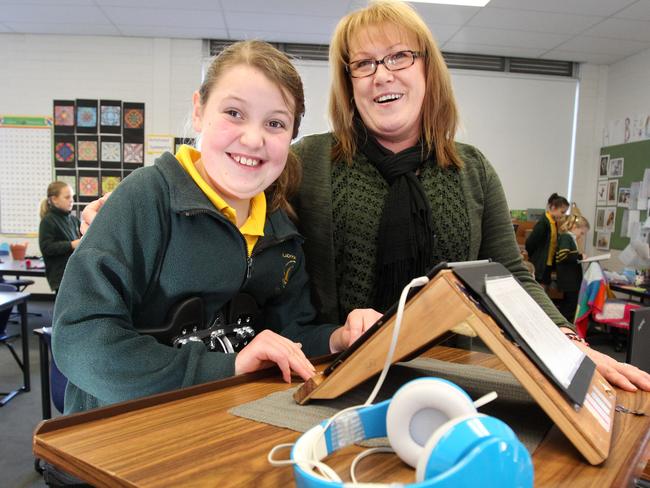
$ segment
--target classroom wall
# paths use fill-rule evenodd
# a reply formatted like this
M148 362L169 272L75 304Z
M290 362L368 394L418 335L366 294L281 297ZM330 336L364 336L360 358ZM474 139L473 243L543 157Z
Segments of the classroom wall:
M593 227L596 207L596 188L598 176L598 165L603 129L609 121L623 118L628 115L650 110L650 49L608 66L585 65L581 67L581 90L576 157L576 167L573 199L579 203ZM618 271L622 270L623 264L618 260L619 250L611 250L612 258L604 263L605 268ZM588 245L587 250L593 254L599 254L603 251L594 250L591 245L593 234L593 229L587 239Z
M192 92L199 86L201 79L200 67L203 56L203 42L199 40L85 36L35 35L0 34L0 65L2 69L2 89L0 93L0 114L33 115L51 115L53 99L104 98L145 103L145 129L147 134L164 134L183 135L185 122L190 110ZM0 242L30 242L27 254L40 254L37 238L0 234ZM38 283L30 288L31 293L50 293L45 279L37 279Z
M192 91L200 84L201 74L198 68L205 57L203 43L199 40L40 35L0 34L0 59L5 87L12 88L0 91L0 114L49 115L52 111L52 99L57 98L109 98L146 103L146 133L184 135ZM650 107L650 50L610 66L582 65L580 69L579 111L576 138L574 179L572 186L572 199L578 202L586 216L592 220L595 210L596 166L605 121L633 112L635 108ZM308 133L319 127L326 127L325 103L318 102L309 106L302 133ZM308 85L312 79L327 84L326 69L319 69L314 62L305 62L298 66ZM0 235L0 241L23 241L23 237ZM37 238L30 239L30 252L38 254ZM566 192L566 179L561 176L558 193ZM49 291L46 286L32 288L36 293ZM326 90L319 89L313 91L326 98ZM526 167L520 167L515 172L526 175ZM541 206L537 199L528 206ZM307 99L315 97L307 88ZM507 141L510 135L504 134L502 140ZM323 105L320 111L314 105Z

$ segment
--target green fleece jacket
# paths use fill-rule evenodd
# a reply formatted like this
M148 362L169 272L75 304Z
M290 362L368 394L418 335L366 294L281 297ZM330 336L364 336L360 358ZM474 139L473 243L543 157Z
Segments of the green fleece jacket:
M530 262L535 266L535 276L538 281L542 280L547 267L547 262L551 238L551 224L545 214L535 225L532 231L526 240L525 247L529 257Z
M45 271L47 280L49 285L52 290L58 290L62 279L65 268L69 258L73 251L71 241L78 239L80 236L80 222L77 217L54 206L50 206L48 211L41 220L39 227L39 245L46 267Z
M311 356L329 353L329 337L335 325L313 326L315 312L311 304L301 245L303 240L284 212L276 211L267 216L264 231L248 259L244 239L239 230L218 211L171 154L165 153L153 166L136 171L122 182L107 202L69 261L54 310L52 349L58 366L69 381L65 397L65 414L205 382L233 375L235 355L208 351L202 343L190 343L178 349L159 343L145 330L160 327L173 305L190 296L201 296L206 304L206 318L210 323L221 308L240 291L252 294L261 309L261 328L268 328L302 344L306 354Z
M305 239L304 249L313 292L313 302L320 312L319 321L336 323L342 321L351 308L368 307L370 302L363 303L363 298L352 299L342 307L340 298L348 293L345 281L350 274L363 275L365 279L356 281L354 286L361 291L356 297L371 297L374 284L374 258L377 246L375 230L378 225L388 187L384 179L368 162L364 155L358 153L351 165L331 162L332 135L328 133L305 137L291 147L303 164L303 182L294 203L299 216L299 228ZM441 187L461 184L459 188L447 188L447 193L457 206L453 214L437 201L431 204L434 228L439 228L441 234L448 233L461 234L464 245L460 254L454 250L454 256L440 254L438 261L474 260L491 258L507 267L556 324L571 327L524 266L515 238L506 199L498 176L483 154L472 146L458 143L457 148L464 165L456 177L450 177L442 171L425 171L422 176L423 187ZM366 257L363 261L345 262L345 272L339 272L342 261L336 251L352 244L361 248L358 254ZM433 184L426 180L437 178L443 183ZM371 167L372 170L359 171L359 167ZM361 240L357 239L357 233L366 236ZM354 212L346 211L354 203ZM359 178L366 180L364 185L358 183ZM338 224L345 219L345 225Z

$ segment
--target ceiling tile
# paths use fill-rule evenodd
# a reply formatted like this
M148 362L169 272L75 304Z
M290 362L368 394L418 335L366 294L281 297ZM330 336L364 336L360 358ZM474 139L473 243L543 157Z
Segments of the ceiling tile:
M508 8L546 12L570 13L574 14L583 15L609 16L622 9L634 3L637 0L534 0L492 0L485 8Z
M604 17L590 16L583 16L563 13L545 12L535 12L527 10L521 10L493 8L481 10L468 24L472 26L505 29L526 30L536 32L542 32L564 34L576 34L601 21Z
M220 3L215 0L183 0L181 5L178 0L93 0L93 2L102 7L132 7L158 9L181 9L194 10L222 10Z
M69 23L74 22L100 24L109 24L108 20L100 9L94 6L76 6L71 10L62 6L25 4L14 4L9 7L3 6L0 10L0 22L20 22L42 24L53 22Z
M229 39L228 31L224 29L192 26L193 27L170 26L165 28L165 37L173 38L192 39ZM154 26L129 25L120 27L122 35L136 37L160 37L160 27Z
M630 6L615 14L614 17L621 18L625 18L629 19L638 20L650 21L650 0L639 0L639 1Z
M541 56L542 59L548 59L570 61L606 65L611 64L620 59L618 55L598 53L588 53L555 49L548 52Z
M539 33L516 30L510 30L492 29L477 27L464 27L450 40L454 42L465 42L469 43L502 46L550 49L568 40L571 37L567 35L548 33Z
M441 49L445 52L460 53L478 54L498 56L515 57L536 58L546 51L543 49L537 49L516 47L498 46L489 46L482 44L478 44L459 42L450 42L443 45Z
M121 34L115 26L108 24L102 24L98 25L84 22L80 23L60 22L45 23L31 22L6 22L13 32L39 32L39 34L85 35L94 35L101 36L106 35L117 36Z
M421 16L427 24L436 24L463 25L481 10L479 7L457 6L447 5L425 4L411 4Z
M26 0L22 1L18 0L0 0L0 6L3 8L14 8L14 6L44 5L52 5L52 0ZM88 6L95 6L97 2L93 0L61 0L56 2L58 7L83 5Z
M323 44L328 44L330 39L329 34L307 33L297 33L290 31L278 32L280 31L247 30L229 30L232 39L261 39L270 42L291 42L300 43Z
M627 56L634 54L650 47L650 42L643 42L628 40L616 40L603 38L599 37L581 36L568 41L556 47L556 49L567 51L573 51L585 53L604 54Z
M460 26L448 25L433 25L429 24L428 26L432 33L436 41L440 44L444 43L452 37L460 28Z
M327 0L327 2L319 1L289 0L275 0L271 1L265 0L221 0L224 11L241 12L251 12L275 14L285 13L290 15L323 16L335 17L338 19L344 16L347 12L349 0Z
M650 41L650 21L642 21L614 18L609 18L601 23L585 31L583 35L598 37L604 37L614 39L620 39L642 41Z
M208 28L221 29L225 28L222 12L216 11L205 11L181 9L156 9L121 7L103 7L106 14L111 20L115 24L121 29L121 26L136 25L159 26L160 28L158 37L162 37L167 28L174 27L180 27L189 29L193 27L200 28Z
M232 31L239 30L249 31L250 30L257 30L267 32L275 32L279 34L283 34L290 37L296 34L325 34L329 37L335 28L338 18L330 17L305 16L295 15L246 12L237 12L229 11L225 13L225 19L228 30Z

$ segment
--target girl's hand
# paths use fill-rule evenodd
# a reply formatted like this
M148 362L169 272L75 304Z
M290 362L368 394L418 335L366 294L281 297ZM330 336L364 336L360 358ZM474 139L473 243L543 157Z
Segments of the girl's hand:
M330 352L335 353L340 352L348 348L354 342L383 315L373 309L354 309L348 316L344 325L333 332L330 337Z
M77 248L81 240L82 239L77 239L72 241L71 242L71 246L73 250Z
M264 369L276 364L280 368L284 382L291 383L291 371L296 372L305 382L315 374L315 369L301 350L302 345L294 342L268 329L259 334L237 354L235 361L235 374L238 375Z
M86 206L83 211L81 216L81 220L80 231L82 235L85 234L94 219L101 209L101 208L105 202L110 196L111 192L107 193L99 199L93 201Z

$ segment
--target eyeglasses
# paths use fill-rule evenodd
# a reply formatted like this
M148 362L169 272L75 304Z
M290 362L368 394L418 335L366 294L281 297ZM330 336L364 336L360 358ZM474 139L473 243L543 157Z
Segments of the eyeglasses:
M414 64L416 58L424 56L420 52L409 50L404 50L386 56L380 60L370 59L365 59L352 62L345 67L352 78L361 78L370 76L376 73L378 66L382 64L390 71L396 71L408 68Z

